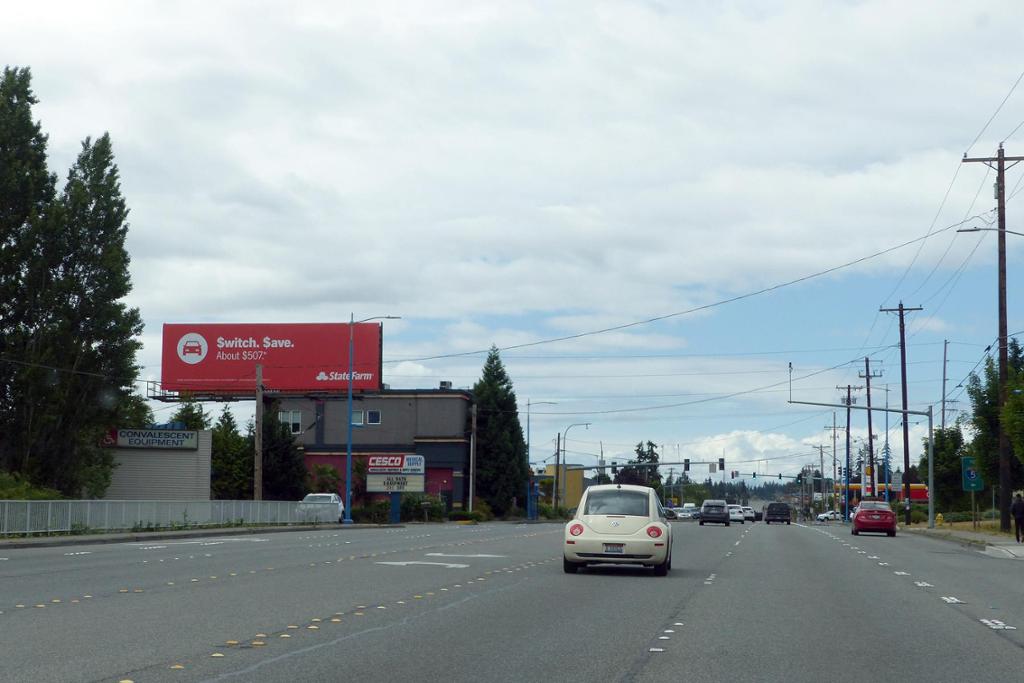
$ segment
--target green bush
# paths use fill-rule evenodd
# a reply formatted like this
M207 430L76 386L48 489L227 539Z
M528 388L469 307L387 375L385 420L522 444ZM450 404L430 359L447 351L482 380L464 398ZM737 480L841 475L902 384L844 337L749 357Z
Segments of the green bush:
M541 503L538 507L538 515L544 519L559 520L566 520L570 517L566 508L560 506L557 510L553 510L550 504Z
M447 514L450 521L475 521L477 522L486 521L483 516L479 511L475 510L471 512L467 510L453 510Z
M19 474L0 471L0 500L48 500L63 499L62 495L56 490L32 486L29 482L23 479Z
M477 521L488 521L494 518L493 512L489 505L482 499L478 497L475 497L473 503L473 508L474 512L478 512L483 517Z
M423 503L430 503L427 509L429 521L439 521L443 519L446 510L444 502L440 497L420 494L403 494L401 502L401 521L424 521L424 510Z
M351 513L353 522L358 523L385 524L389 521L390 501L374 501L367 505L361 506L353 506Z

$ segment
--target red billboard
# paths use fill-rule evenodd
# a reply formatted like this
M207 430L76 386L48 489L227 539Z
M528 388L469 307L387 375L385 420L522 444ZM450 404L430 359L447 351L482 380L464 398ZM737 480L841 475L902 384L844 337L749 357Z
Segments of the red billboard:
M186 391L201 394L253 395L255 391L256 366L261 364L264 392L314 392L347 390L349 378L349 345L350 325L346 323L260 323L254 324L167 324L163 325L162 388L171 391ZM382 327L378 322L352 324L354 349L352 380L353 390L379 391L381 384Z

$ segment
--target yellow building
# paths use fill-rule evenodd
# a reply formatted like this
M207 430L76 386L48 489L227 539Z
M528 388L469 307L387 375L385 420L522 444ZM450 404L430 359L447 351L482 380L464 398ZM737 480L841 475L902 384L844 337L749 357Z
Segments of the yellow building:
M577 507L581 499L584 488L584 471L581 465L558 465L559 493L558 497L560 506L569 509ZM547 464L544 473L546 477L554 477L556 472L556 466L552 464Z

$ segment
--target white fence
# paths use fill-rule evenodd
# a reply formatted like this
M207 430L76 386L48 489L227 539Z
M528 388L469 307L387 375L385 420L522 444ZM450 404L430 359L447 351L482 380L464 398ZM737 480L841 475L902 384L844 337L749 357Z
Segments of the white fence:
M244 501L232 500L166 501L66 500L0 500L0 536L28 534L144 530L234 524L295 524L337 521L337 503L320 504L285 501Z

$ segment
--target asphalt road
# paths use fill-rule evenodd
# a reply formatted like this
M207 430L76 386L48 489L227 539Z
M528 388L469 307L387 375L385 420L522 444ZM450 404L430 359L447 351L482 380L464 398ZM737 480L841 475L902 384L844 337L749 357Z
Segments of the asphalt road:
M945 542L909 535L852 537L845 525L818 526L746 524L727 527L674 523L673 571L664 579L630 568L600 568L566 576L561 569L561 524L426 525L372 530L332 529L248 536L102 545L0 549L0 681L686 681L1017 680L1024 665L1024 565Z

